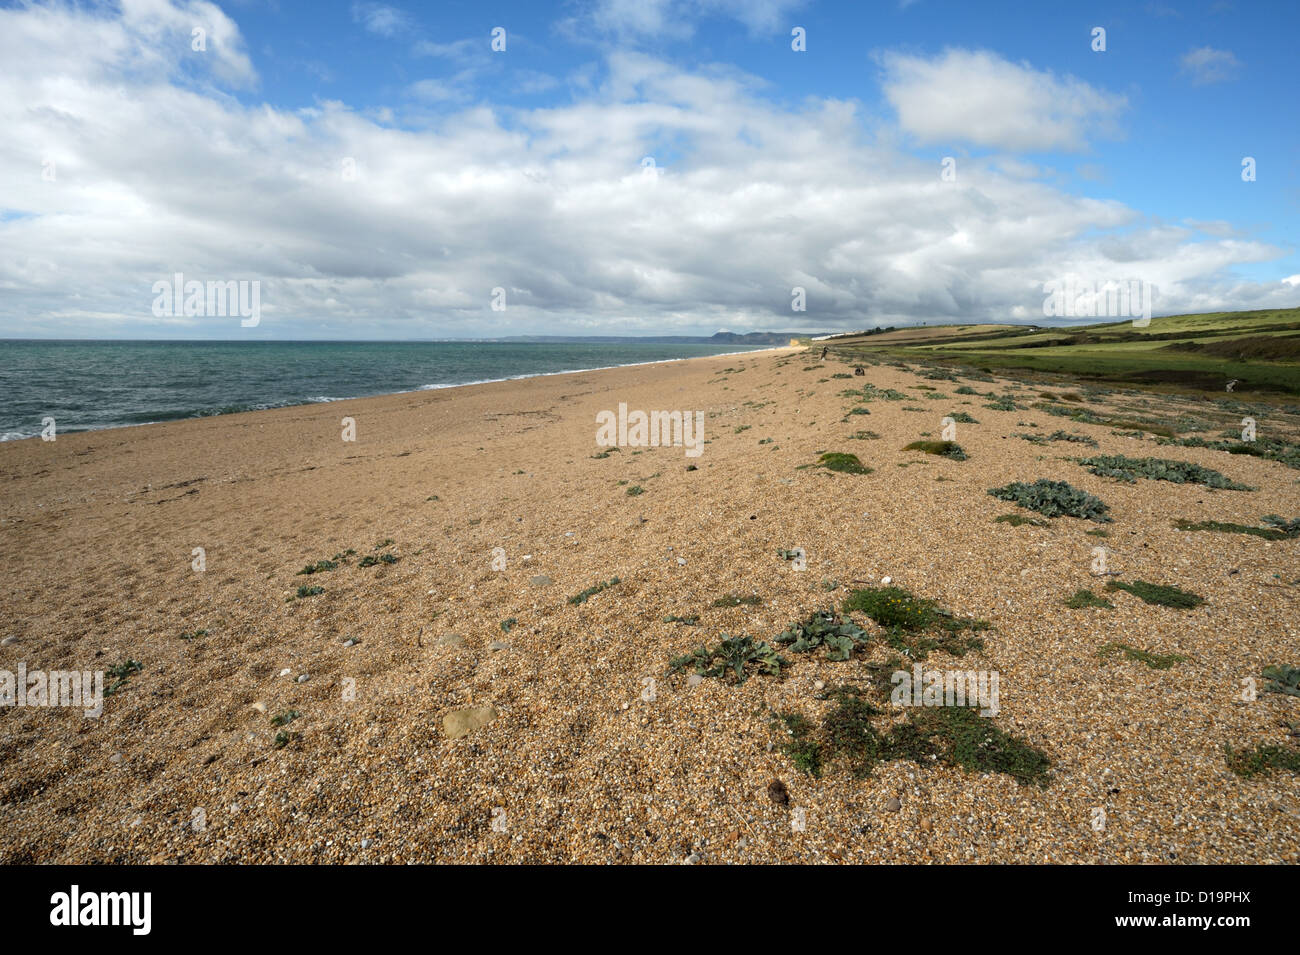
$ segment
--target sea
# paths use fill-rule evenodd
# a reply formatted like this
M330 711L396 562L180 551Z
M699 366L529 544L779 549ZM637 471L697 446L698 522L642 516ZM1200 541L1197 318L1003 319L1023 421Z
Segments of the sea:
M45 418L53 418L58 434L494 381L749 351L755 347L733 344L610 342L595 343L443 342L284 342L70 341L0 340L0 441L17 440L41 435Z

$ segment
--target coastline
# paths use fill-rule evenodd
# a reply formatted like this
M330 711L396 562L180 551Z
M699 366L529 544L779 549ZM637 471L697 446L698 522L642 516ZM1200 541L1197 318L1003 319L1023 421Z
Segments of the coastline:
M739 352L722 352L711 355L688 356L552 371L528 373L499 378L487 378L462 382L426 384L413 388L342 397L319 396L305 400L230 411L216 411L177 418L168 418L124 424L95 426L59 432L66 434L111 430L117 428L153 425L176 421L193 420L230 414L237 414L348 401L486 384L525 380L531 378L599 371L691 360L696 358L729 357L763 351L779 350L781 346L774 348L753 348ZM40 437L40 431L29 434L10 432L0 433L0 444Z
M1295 542L1175 530L1171 518L1256 523L1264 513L1300 514L1296 472L1273 461L1122 436L1102 425L1066 423L1029 408L1039 388L1008 378L970 380L981 396L955 394L956 383L885 365L853 368L780 348L85 432L0 446L2 670L103 670L136 662L97 720L67 709L1 708L0 861L139 862L679 861L691 853L716 861L1143 862L1300 862L1300 818L1274 806L1294 779L1239 778L1226 769L1221 748L1274 741L1282 699L1239 705L1238 680L1295 654ZM958 615L991 621L978 654L930 656L930 665L1000 673L1000 726L1051 757L1051 783L1024 787L1004 774L894 761L859 780L837 766L814 778L795 769L772 713L820 717L832 706L818 686L868 680L888 648L843 662L787 651L781 679L757 675L739 685L668 674L668 661L730 633L764 640L884 576ZM1176 458L1219 470L1253 491L1095 477L1067 455L1014 437L1032 422L1046 432L1066 424L1110 452ZM1087 534L1099 525L1063 516L1043 526L996 523L1012 506L987 489L1039 478L1066 480L1111 505L1108 541ZM697 459L674 446L599 448L596 415L619 407L704 413L706 445ZM1069 594L1102 584L1089 570L1099 543L1122 575L1203 594L1206 605L1181 612L1113 593L1114 610L1068 610ZM964 462L903 450L959 408L979 420L958 427ZM1112 641L1187 658L1165 671L1097 656ZM868 384L906 394L854 417L844 392ZM813 466L824 451L857 453L871 474L839 474ZM466 712L496 715L468 735L453 737L447 719ZM1101 840L1087 822L1100 799L1115 821ZM1192 406L1151 395L1151 413L1172 419ZM992 391L1019 397L1017 411L985 407ZM800 573L777 551L804 548L808 567ZM773 779L788 788L789 806L768 798ZM793 809L806 808L807 830L791 832ZM356 441L343 441L343 417L354 419ZM491 829L497 808L508 816L506 833ZM1114 393L1095 408L1137 400Z

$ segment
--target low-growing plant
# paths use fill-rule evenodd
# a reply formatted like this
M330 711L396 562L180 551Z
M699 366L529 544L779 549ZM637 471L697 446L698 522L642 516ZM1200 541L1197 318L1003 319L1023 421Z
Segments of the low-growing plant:
M1113 609L1115 605L1108 600L1095 594L1089 589L1079 589L1066 602L1066 606L1071 609L1096 608Z
M318 586L300 585L297 589L296 596L299 598L305 598L318 595L324 592L324 587Z
M320 560L315 563L306 565L297 575L309 575L321 572L335 570L338 566L337 560Z
M741 606L758 606L761 602L761 598L757 595L753 594L743 595L728 594L716 599L711 605L713 608L731 608Z
M1138 597L1148 604L1169 607L1177 609L1192 609L1205 603L1204 598L1173 586L1159 585L1140 580L1136 580L1131 583L1111 581L1106 584L1106 591L1124 590Z
M1244 490L1255 490L1250 486L1235 482L1218 472L1190 462L1153 458L1132 459L1122 455L1103 455L1078 460L1095 475L1115 478L1133 484L1139 477L1181 484L1188 483L1198 484L1217 489Z
M105 674L114 680L104 689L104 696L112 695L125 686L130 677L142 672L143 666L140 662L129 658L106 669Z
M518 622L517 618L512 617L501 621L499 626L503 633L509 633L510 631Z
M179 635L180 639L189 641L201 636L205 636L209 633L207 629L198 629L190 633L183 632Z
M905 446L902 450L919 451L927 454L940 456L959 461L966 460L968 456L957 442L947 441L916 441Z
M987 493L1001 500L1006 500L1049 517L1068 516L1091 520L1098 523L1108 523L1112 519L1105 515L1109 509L1100 499L1065 482L1040 479L1031 484L1014 482L1003 487L991 489Z
M778 644L789 644L792 652L808 652L821 646L826 646L826 658L831 661L846 661L850 658L855 647L868 644L870 636L850 620L845 620L832 611L819 611L812 614L807 620L790 624L786 630L774 637L774 642Z
M968 413L963 411L950 412L948 416L952 418L954 422L961 423L978 424L979 422Z
M821 455L819 459L819 466L836 472L860 475L872 474L872 469L862 464L856 455L850 453L836 452L828 452Z
M1300 749L1269 744L1243 750L1234 750L1229 744L1224 747L1226 761L1230 770L1239 776L1248 777L1269 773L1277 768L1293 772L1300 772Z
M1193 522L1183 519L1174 520L1174 526L1181 531L1192 532L1205 531L1225 533L1235 533L1254 536L1269 540L1283 540L1291 536L1279 529L1255 527L1230 522L1210 521Z
M271 718L271 724L278 727L287 725L301 716L300 712L293 709L289 709Z
M744 683L754 672L779 677L782 666L789 663L764 641L755 642L750 636L732 637L722 633L720 643L711 649L702 644L699 649L670 661L668 671L670 675L690 667L700 676L718 678L737 684Z
M1300 697L1300 667L1288 665L1270 665L1262 670L1261 677L1265 682L1261 692L1281 694Z
M1122 643L1113 642L1103 645L1098 651L1098 656L1104 660L1116 654L1122 654L1129 660L1140 662L1153 669L1168 669L1177 663L1184 662L1189 658L1183 655L1174 653L1168 654L1156 654Z
M568 598L567 602L572 605L576 605L584 603L592 596L620 583L620 578L616 576L607 581L600 582Z
M1011 513L998 516L994 520L998 523L1006 523L1014 527L1028 525L1042 527L1050 526L1050 522L1042 519L1028 517L1018 514Z

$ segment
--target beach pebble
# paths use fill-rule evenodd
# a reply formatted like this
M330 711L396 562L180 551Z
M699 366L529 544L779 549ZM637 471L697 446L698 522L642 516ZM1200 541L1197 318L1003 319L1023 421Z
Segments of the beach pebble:
M881 577L881 583L884 585L889 585L892 581L892 577L888 576Z
M366 849L370 848L373 844L373 840L366 838L361 840L361 848Z
M537 575L530 578L530 582L535 586L543 587L551 585L553 581L548 575Z
M440 637L436 642L436 646L442 646L465 647L467 644L465 638L459 634L451 633Z
M8 636L0 640L0 646L8 646L13 645L19 642L19 638L16 636Z
M359 641L354 638L350 638L343 643L343 647L350 647L358 645Z
M443 730L446 736L451 739L458 739L489 723L498 717L498 712L492 705L483 707L472 707L451 711L443 716Z
M703 683L703 677L698 674L690 674L687 678L687 687L696 687Z
M267 707L265 703L260 701L258 701L251 704L251 708L262 714L267 713Z
M825 685L824 681L818 680L814 684L814 689L817 691L821 691L825 689Z
M290 675L292 672L290 668L285 668L280 671L279 676L284 677Z
M885 810L892 812L898 812L901 808L901 800L897 797L893 797L886 803Z
M677 557L676 561L679 566L684 566L687 562L685 558Z
M509 644L503 641L497 640L493 640L489 647L490 651L497 652L509 649Z
M300 684L309 681L309 674L304 673L297 676L296 682Z

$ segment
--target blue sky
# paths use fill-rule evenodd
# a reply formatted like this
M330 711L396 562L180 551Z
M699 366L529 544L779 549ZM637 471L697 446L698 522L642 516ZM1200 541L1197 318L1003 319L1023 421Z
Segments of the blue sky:
M576 0L566 3L222 3L129 0L121 4L0 6L0 263L0 334L84 337L428 338L540 333L708 334L720 328L825 330L917 321L1041 321L1042 283L1055 279L1145 281L1157 289L1156 313L1300 305L1300 132L1296 103L1300 4L1231 2L1149 3L789 2L785 0ZM259 281L263 320L247 329L221 315L158 315L150 287L178 272L198 281ZM793 287L807 290L807 311L790 309ZM956 180L939 180L942 157L955 159ZM806 51L791 50L791 28L806 30ZM1255 159L1257 180L1242 181L1243 157ZM1105 28L1105 52L1093 51L1093 28ZM490 48L495 27L505 29L505 51ZM194 25L205 30L204 50L191 49ZM335 170L347 161L359 172L342 183Z

